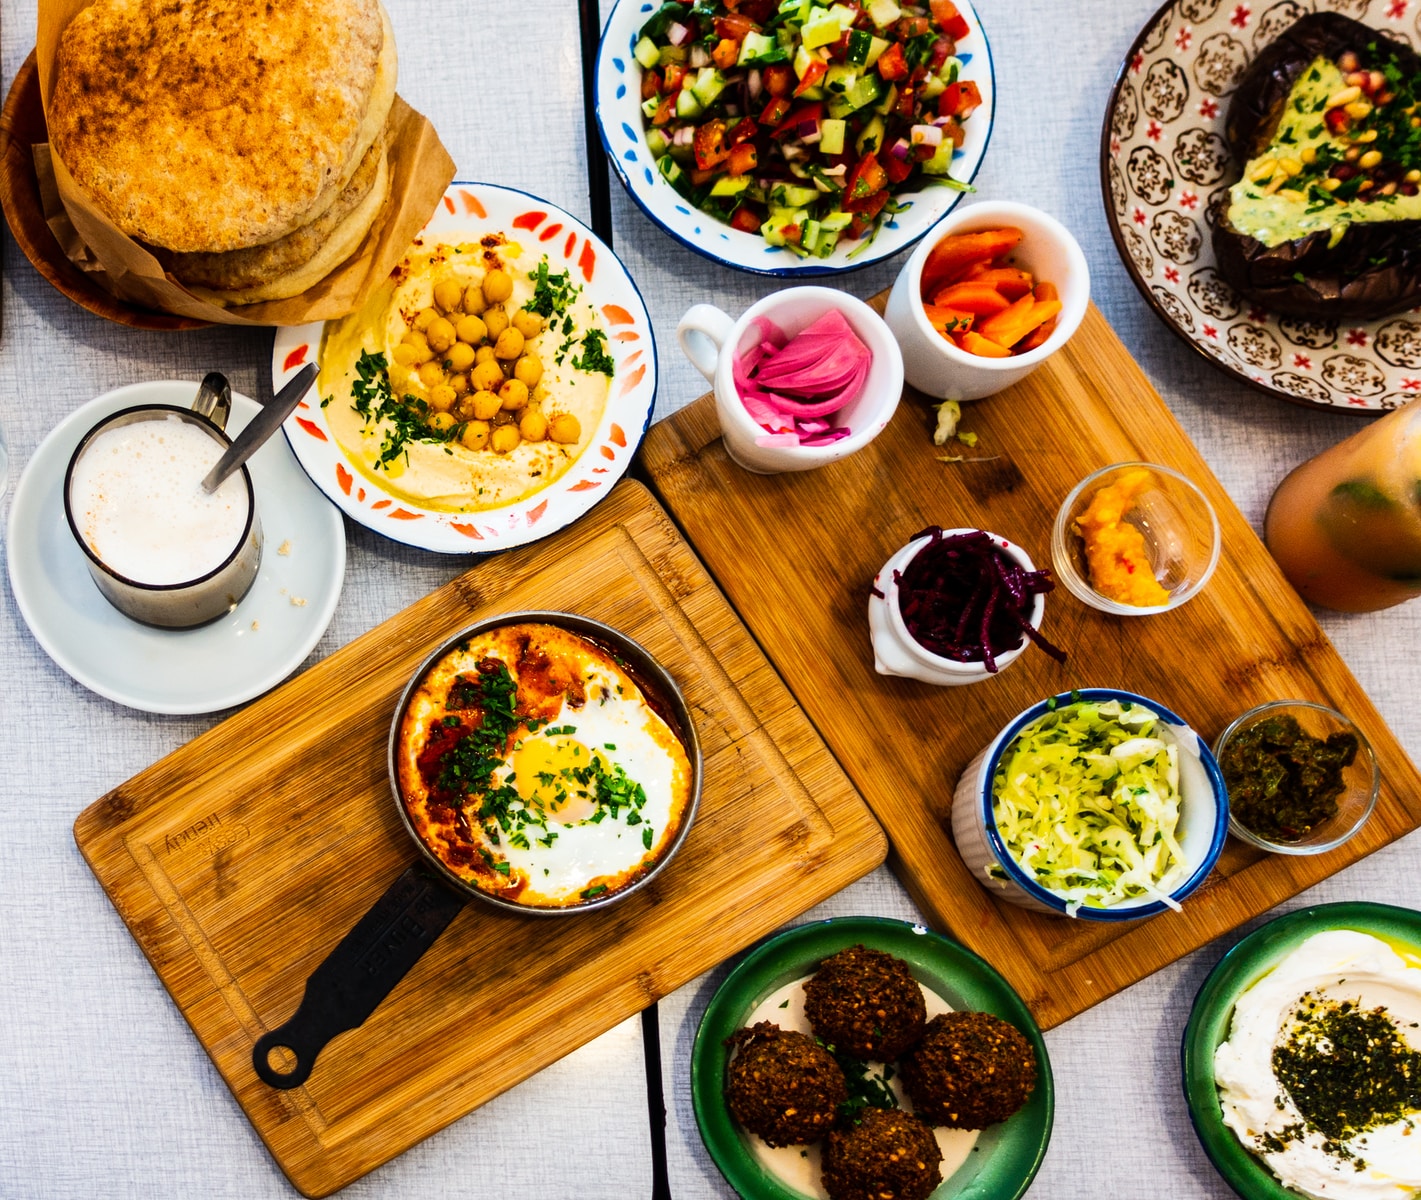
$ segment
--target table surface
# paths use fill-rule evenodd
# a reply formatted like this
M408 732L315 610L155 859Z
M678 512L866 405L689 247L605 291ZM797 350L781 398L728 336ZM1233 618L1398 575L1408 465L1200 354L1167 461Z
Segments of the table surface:
M0 746L5 768L0 884L0 1197L287 1197L293 1195L74 847L71 822L92 800L214 724L222 716L168 717L132 711L90 693L49 661L22 621L6 583L0 612ZM1357 429L1356 418L1301 409L1257 394L1212 369L1165 331L1131 284L1108 233L1097 175L1097 143L1107 94L1124 53L1157 1L981 0L981 16L994 47L999 93L995 134L977 184L981 197L1026 200L1059 216L1079 238L1091 267L1095 299L1255 528L1273 487L1290 468ZM388 0L401 54L400 93L431 118L464 177L523 187L589 219L577 15L573 0L523 0L517 5ZM1105 1198L1224 1198L1231 1195L1192 1136L1179 1082L1179 1039L1195 992L1212 966L1245 929L1202 950L1047 1034L1058 1095L1054 1140L1030 1196L1044 1200L1090 1193ZM486 1184L508 1194L612 1200L651 1192L640 1026L631 1020L363 1179L344 1196L416 1197ZM68 303L34 272L4 232L3 329L0 333L0 422L9 440L12 482L47 431L83 400L123 384L223 370L239 392L268 397L271 333L227 328L183 334L140 333L108 324ZM675 347L674 320L693 303L708 301L736 314L774 285L707 262L660 234L613 183L615 247L642 290L656 325L661 366L658 417L701 395L705 383ZM1375 615L1318 614L1322 625L1413 758L1421 757L1421 603ZM464 560L411 550L348 523L349 556L342 602L308 666L463 571ZM691 1106L688 1061L698 1019L728 968L720 967L660 1003L672 1193L679 1200L733 1197L700 1143ZM1413 834L1285 905L1363 898L1421 908L1421 834ZM803 918L866 914L918 919L895 878L882 868ZM0 14L0 67L6 87L33 44L34 3L5 3ZM866 297L890 284L903 257L844 278L844 289ZM1187 669L1211 670L1206 647ZM1 529L13 487L0 502Z

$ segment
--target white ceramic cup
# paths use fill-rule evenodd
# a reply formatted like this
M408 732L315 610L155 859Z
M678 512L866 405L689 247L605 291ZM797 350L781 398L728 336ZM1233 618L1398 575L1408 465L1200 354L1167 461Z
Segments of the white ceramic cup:
M901 349L906 379L916 389L937 398L969 401L993 394L1017 383L1069 341L1087 310L1090 292L1089 270L1083 253L1071 233L1055 218L1026 204L1003 202L978 202L949 214L925 236L896 277L884 316ZM924 310L921 292L923 267L935 247L947 235L995 229L1015 226L1023 231L1022 243L1010 254L1010 263L1030 272L1037 282L1050 282L1057 288L1062 305L1055 330L1039 348L1010 358L988 358L964 352L933 328Z
M763 474L809 470L840 460L864 447L886 427L901 398L904 376L903 361L899 348L883 319L864 302L836 289L806 285L775 292L755 303L737 321L712 304L698 304L689 309L677 326L677 339L684 353L713 386L724 445L731 458L748 471ZM770 435L744 408L733 381L734 358L749 349L760 335L752 323L761 317L774 323L789 339L795 336L832 309L838 309L874 358L859 398L828 419L835 425L851 428L851 435L822 446L760 446L756 440Z

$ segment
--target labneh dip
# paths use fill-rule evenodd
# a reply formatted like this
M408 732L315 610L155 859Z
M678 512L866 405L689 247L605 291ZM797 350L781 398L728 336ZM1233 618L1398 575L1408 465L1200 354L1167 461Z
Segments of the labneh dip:
M1269 973L1240 996L1234 1008L1229 1037L1215 1052L1215 1076L1223 1118L1248 1150L1260 1157L1287 1188L1318 1200L1413 1200L1421 1188L1421 955L1400 952L1375 937L1348 929L1318 933L1294 949Z

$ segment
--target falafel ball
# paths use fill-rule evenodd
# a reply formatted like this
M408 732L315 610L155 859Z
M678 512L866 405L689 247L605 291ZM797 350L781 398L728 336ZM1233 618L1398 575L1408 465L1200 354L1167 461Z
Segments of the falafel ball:
M942 1154L933 1131L914 1115L902 1111L865 1107L858 1126L829 1133L823 1152L823 1185L831 1200L926 1200L942 1180Z
M839 1106L848 1096L844 1073L833 1057L808 1034L782 1029L770 1022L762 1022L733 1034L725 1043L739 1049L727 1068L726 1100L731 1113L744 1127L773 1147L807 1144L821 1139L837 1122Z
M1027 1102L1037 1082L1036 1052L1020 1031L1004 1020L984 1012L955 1011L940 1014L928 1022L921 1041L900 1061L900 1078L918 1116L926 1123L964 1129L981 1129L1010 1117Z
M804 984L805 1012L817 1036L840 1053L859 1059L886 1062L895 1060L917 1041L927 1018L923 994L904 961L882 951L855 945L824 960L816 974Z

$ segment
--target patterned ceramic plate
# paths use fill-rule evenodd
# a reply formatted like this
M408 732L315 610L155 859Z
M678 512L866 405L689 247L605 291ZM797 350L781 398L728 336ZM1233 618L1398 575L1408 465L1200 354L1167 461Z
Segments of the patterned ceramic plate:
M538 540L574 522L604 497L629 466L650 422L656 392L657 358L649 317L636 285L610 249L581 222L550 203L523 192L491 184L455 182L419 236L429 240L472 240L495 231L532 249L530 269L546 254L551 273L568 272L602 319L615 369L601 421L578 459L547 488L502 507L468 512L450 512L421 506L384 490L370 473L355 465L337 442L317 401L300 404L283 428L298 461L318 487L352 519L396 541L444 553L490 553ZM273 354L273 384L277 389L320 349L322 323L277 329Z
M1366 414L1391 409L1421 393L1421 308L1367 322L1326 322L1278 316L1245 300L1218 276L1212 244L1212 211L1237 176L1223 135L1228 105L1236 83L1253 56L1304 13L1332 9L1421 46L1421 0L1170 0L1154 16L1128 52L1107 107L1101 154L1102 186L1113 236L1136 286L1170 328L1223 370L1268 393L1299 404L1328 406Z
M595 85L596 116L602 142L626 190L647 217L684 246L712 260L740 270L772 276L813 276L856 270L886 259L913 245L961 200L963 193L941 186L899 196L910 206L881 227L872 243L842 242L827 259L801 259L784 247L770 246L761 236L736 230L707 214L692 208L657 171L644 141L640 94L641 67L631 53L642 27L661 0L619 0L604 26L597 59ZM966 0L957 0L957 8L972 30L958 45L963 78L977 82L983 105L965 122L965 144L954 153L953 178L970 182L978 172L990 138L995 104L995 90L991 51L979 19Z

